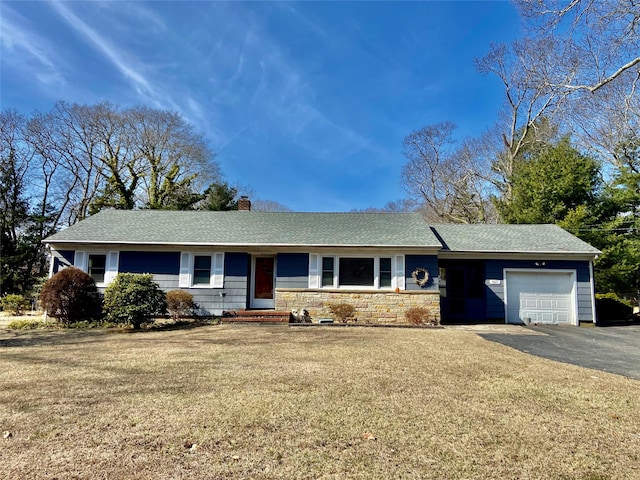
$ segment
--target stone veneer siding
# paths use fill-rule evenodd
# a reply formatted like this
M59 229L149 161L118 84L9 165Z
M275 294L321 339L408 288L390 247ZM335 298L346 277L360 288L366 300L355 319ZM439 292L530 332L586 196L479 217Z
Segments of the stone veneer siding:
M425 307L431 311L432 316L440 320L440 298L438 290L411 291L370 291L335 289L298 289L276 288L275 309L281 311L304 308L308 310L314 324L320 318L333 318L328 306L329 303L348 303L356 307L356 318L359 323L390 324L407 324L404 314L407 309L414 307Z

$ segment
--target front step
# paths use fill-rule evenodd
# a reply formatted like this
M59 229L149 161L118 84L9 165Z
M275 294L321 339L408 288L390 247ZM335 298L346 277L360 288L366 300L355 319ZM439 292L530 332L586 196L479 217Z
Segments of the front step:
M264 310L236 310L238 311L224 312L228 315L223 315L222 321L225 323L289 323L290 316L290 312L286 311Z

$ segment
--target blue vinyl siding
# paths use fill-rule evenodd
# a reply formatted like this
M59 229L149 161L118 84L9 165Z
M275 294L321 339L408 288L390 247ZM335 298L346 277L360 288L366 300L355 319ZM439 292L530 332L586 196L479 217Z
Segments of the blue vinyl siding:
M438 260L436 255L405 255L405 278L406 290L431 290L438 289ZM425 268L429 274L429 280L425 287L421 287L416 284L412 276L413 271L418 267Z
M246 253L240 253L235 252L231 253L225 253L225 263L224 268L225 272L225 276L240 277L247 277L249 269L249 255Z
M589 267L589 261L568 261L544 260L544 266L534 264L539 260L487 260L485 274L487 289L487 310L486 315L488 319L505 319L505 288L503 275L505 268L542 269L552 271L556 269L575 270L577 285L578 321L593 321L592 298ZM500 284L491 284L491 280L499 280Z
M62 267L67 266L73 266L75 257L75 251L71 250L62 250L58 251L52 251L53 259L53 273L57 273Z
M200 308L198 314L203 315L219 314L223 310L232 310L246 308L247 302L249 262L249 254L233 252L225 254L225 274L224 285L223 289L205 288L189 288L185 290L192 294L195 302ZM180 252L157 252L121 251L119 259L119 272L134 273L152 273L155 280L164 291L179 289Z
M58 251L59 256L63 258L69 265L73 265L75 257L75 251L71 250L60 250L62 251Z
M309 258L309 254L303 253L282 253L277 255L276 269L277 267L276 282L276 288L308 288Z
M199 306L198 314L204 316L219 314L225 310L236 310L246 308L248 285L247 281L249 256L245 253L231 252L233 253L225 253L225 262L224 266L225 274L223 288L188 288L184 289L193 295L194 302ZM179 266L179 252L175 252L178 257L178 269L175 274L169 276L163 275L154 275L154 279L159 282L162 288L167 291L178 288Z
M309 255L305 253L282 253L277 255L277 273L279 277L307 277L308 273Z
M155 252L133 251L121 251L119 257L119 272L139 274L149 273L157 275L178 275L180 264L180 252Z
M213 296L209 300L209 304L212 304L215 311L222 310L235 310L247 308L248 302L249 280L249 269L250 257L247 253L241 252L225 252L224 281L223 289L219 290L213 290ZM220 292L224 292L224 297L219 296Z

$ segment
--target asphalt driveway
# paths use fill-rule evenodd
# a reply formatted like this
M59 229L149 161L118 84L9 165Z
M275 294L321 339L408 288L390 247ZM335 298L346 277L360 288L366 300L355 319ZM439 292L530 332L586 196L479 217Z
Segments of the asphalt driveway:
M640 380L640 325L608 327L581 328L570 326L549 325L547 326L523 327L523 334L506 334L491 332L487 333L477 332L485 339L506 345L530 354L562 362L621 375Z

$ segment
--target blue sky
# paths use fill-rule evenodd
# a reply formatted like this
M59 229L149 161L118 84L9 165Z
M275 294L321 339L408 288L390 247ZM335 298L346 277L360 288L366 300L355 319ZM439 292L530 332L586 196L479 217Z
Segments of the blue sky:
M498 80L475 73L473 59L486 53L491 42L510 42L521 33L515 6L507 2L155 2L20 2L0 2L1 51L0 101L2 109L15 108L23 113L50 110L56 100L92 104L106 99L122 107L139 104L178 111L207 137L228 182L250 187L255 198L276 201L298 211L344 211L382 206L405 196L400 180L403 137L426 124L449 120L458 124L460 136L479 134L493 123L503 98Z

